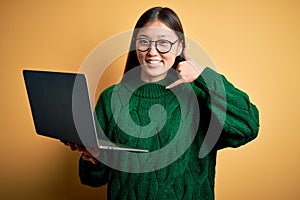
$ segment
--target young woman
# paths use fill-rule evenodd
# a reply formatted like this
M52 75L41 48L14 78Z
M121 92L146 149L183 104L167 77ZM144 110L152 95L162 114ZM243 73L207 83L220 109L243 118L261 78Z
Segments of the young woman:
M100 96L96 106L95 111L99 124L105 135L111 142L139 148L148 149L149 153L134 154L134 159L131 154L117 154L104 152L96 150L92 152L84 149L77 149L83 152L79 162L79 174L82 184L96 187L108 184L107 199L214 199L214 185L217 150L227 147L238 147L256 138L259 129L258 110L249 100L248 95L239 90L226 80L226 78L208 67L200 66L190 57L185 46L184 32L180 20L173 10L168 8L154 7L145 12L138 21L134 30L131 43L131 49L128 56L123 79L120 83L107 88ZM151 157L146 155L160 151L158 155ZM152 109L153 105L160 105L162 108ZM124 117L122 112L128 112L129 114ZM196 103L192 101L194 95L196 99ZM177 134L182 134L178 139ZM117 102L115 106L111 105ZM110 163L119 163L114 165Z

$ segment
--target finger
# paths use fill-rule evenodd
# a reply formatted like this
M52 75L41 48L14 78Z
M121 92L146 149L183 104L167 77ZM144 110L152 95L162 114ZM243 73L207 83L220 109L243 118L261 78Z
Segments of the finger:
M98 163L97 162L97 160L93 158L91 158L90 161L91 162L94 164Z
M206 67L202 67L200 66L193 60L192 59L189 53L187 48L185 48L183 52L184 57L188 64L189 63L194 69L195 70L196 70L198 74L202 74L201 73L204 69Z
M97 163L97 159L93 158L95 157L84 155L83 153L82 158L83 160L93 162L91 163L96 164Z
M179 63L176 69L176 70L178 74L178 77L179 75L182 71L182 68L180 63Z
M87 148L86 151L90 153L88 154L90 154L95 157L98 157L100 153L98 149L96 148Z
M70 147L72 151L78 150L77 149L76 145L72 143L68 143L68 144Z
M85 151L86 150L84 146L76 144L75 143L75 147L76 147L78 151Z
M83 152L82 155L82 159L87 161L91 161L89 160L94 159L94 157L90 154L86 152Z
M170 89L175 87L185 82L183 79L178 79L178 80L167 86L166 89Z
M183 55L186 61L190 61L191 59L191 57L188 51L188 49L186 46L183 51Z

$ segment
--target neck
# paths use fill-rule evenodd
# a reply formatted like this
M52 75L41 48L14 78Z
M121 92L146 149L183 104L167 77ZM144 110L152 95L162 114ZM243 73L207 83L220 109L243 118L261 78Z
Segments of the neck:
M159 76L152 76L146 75L142 72L141 71L140 77L141 81L148 83L153 83L163 80L167 75L168 74L164 74Z

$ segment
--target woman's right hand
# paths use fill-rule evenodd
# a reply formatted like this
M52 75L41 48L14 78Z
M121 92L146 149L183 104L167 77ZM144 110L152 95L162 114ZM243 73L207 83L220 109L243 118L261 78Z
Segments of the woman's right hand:
M84 146L64 141L61 140L61 142L67 146L69 146L72 151L77 151L82 152L82 158L83 160L93 162L91 163L96 164L98 162L97 158L100 154L99 150L95 148L85 148Z

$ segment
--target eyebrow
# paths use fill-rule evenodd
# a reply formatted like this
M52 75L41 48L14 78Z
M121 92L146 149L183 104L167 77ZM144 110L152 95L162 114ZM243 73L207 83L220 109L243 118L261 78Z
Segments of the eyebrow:
M156 37L161 38L165 38L165 37L169 38L172 36L168 35L166 35L162 34L164 35L159 35ZM138 34L137 37L143 37L148 38L150 37L145 34Z

